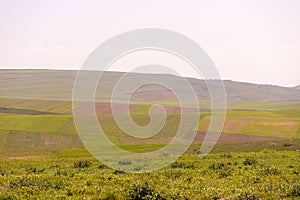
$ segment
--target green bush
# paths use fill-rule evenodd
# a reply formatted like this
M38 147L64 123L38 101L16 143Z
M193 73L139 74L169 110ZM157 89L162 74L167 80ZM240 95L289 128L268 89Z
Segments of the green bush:
M100 169L104 169L108 167L107 166L103 164L98 164L100 165L96 168Z
M58 190L66 187L66 184L61 180L56 180L40 179L37 177L30 177L24 176L10 181L9 183L9 187L10 189L27 188L25 187L30 188L35 187L42 190L47 190L51 189Z
M64 176L73 177L75 174L74 173L64 169L57 169L54 174L54 176Z
M220 157L223 158L232 158L233 156L229 153L223 153L225 154L221 154Z
M221 170L229 167L228 166L226 163L214 163L210 165L209 168L209 169L214 170Z
M119 170L114 170L113 174L125 174L126 172Z
M146 182L142 185L134 185L132 189L129 192L129 196L131 200L164 200L167 198L165 198L158 193L155 192L153 188L149 186L147 182Z
M232 175L232 170L234 170L230 167L231 163L214 163L209 166L210 171L211 170L216 171L219 175L220 178L224 178Z
M1 200L18 200L19 199L16 195L12 194L1 194L0 197Z
M190 169L195 169L195 165L192 163L178 162L174 162L171 164L171 168L175 168Z
M290 197L300 197L300 184L296 185L293 185L292 189L291 190L288 195Z
M4 170L0 170L0 175L2 176L6 175L7 172Z
M82 160L78 161L75 161L74 163L74 167L77 168L86 168L90 167L91 163L90 161L86 160Z
M252 157L247 157L244 161L244 165L254 165L258 163L256 159Z
M240 200L255 200L259 199L259 196L255 194L243 193L245 194L241 194L239 197Z
M29 175L31 173L35 174L39 174L43 172L44 170L45 172L45 168L37 169L39 168L33 167L28 167L26 170L26 171Z
M280 173L280 172L276 167L272 166L270 167L265 167L262 172L263 175L279 175Z

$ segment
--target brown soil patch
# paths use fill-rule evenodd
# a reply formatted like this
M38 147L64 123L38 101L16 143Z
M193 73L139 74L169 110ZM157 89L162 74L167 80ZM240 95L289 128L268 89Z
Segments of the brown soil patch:
M287 120L283 120L285 121L280 121L271 123L270 125L274 125L283 126L287 125L290 126L296 125L298 122L299 121Z

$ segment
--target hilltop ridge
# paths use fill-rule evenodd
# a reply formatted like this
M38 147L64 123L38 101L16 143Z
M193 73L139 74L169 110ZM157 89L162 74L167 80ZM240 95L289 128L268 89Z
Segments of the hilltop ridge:
M76 77L77 71L75 70L70 71L66 70L0 70L0 98L19 98L65 100L72 100L73 85ZM224 80L225 88L228 102L281 102L300 101L300 86L294 87L286 87L239 82L228 80ZM96 100L108 100L115 85L125 72L105 72L101 78L101 83L96 92ZM130 73L130 78L133 80L128 84L135 84L135 80L151 80L154 76L159 79L164 79L166 80L184 94L186 92L181 83L182 77L166 74L152 74ZM136 91L137 99L146 100L150 95L152 100L168 100L170 93L166 88L160 87L153 88L145 86L142 91ZM213 85L216 80L204 80L192 78L187 78L198 97L198 99L206 101L210 99L209 93L206 85L206 81L210 81ZM87 74L87 81L90 78ZM126 91L120 91L125 93Z

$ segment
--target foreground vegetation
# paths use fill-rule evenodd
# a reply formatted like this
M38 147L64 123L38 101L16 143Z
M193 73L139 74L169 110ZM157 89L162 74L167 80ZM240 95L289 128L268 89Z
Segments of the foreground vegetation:
M177 161L166 168L156 172L131 174L107 168L102 164L90 157L64 158L4 159L0 160L0 199L289 199L300 199L300 153L295 151L284 151L265 150L255 153L227 153L211 154L202 160L196 155L186 154ZM130 162L120 162L120 164L130 164Z
M0 99L0 199L131 199L135 200L148 199L243 199L247 200L256 199L300 199L300 102L250 102L230 104L222 136L223 140L216 145L210 155L203 159L199 158L197 154L201 146L201 138L195 141L188 150L178 161L163 169L152 173L141 173L131 174L108 168L90 156L79 140L72 117L72 106L70 101L57 101L18 99ZM104 106L99 105L99 117L103 123L103 128L112 142L129 151L139 152L152 151L164 146L174 134L178 116L175 108L170 114L164 130L160 135L144 141L134 139L127 136L118 129ZM135 105L131 111L132 116L136 123L144 125L150 122L147 113L149 105ZM209 109L203 111L198 132L205 133L209 122ZM124 160L120 158L119 165L131 165L130 160Z

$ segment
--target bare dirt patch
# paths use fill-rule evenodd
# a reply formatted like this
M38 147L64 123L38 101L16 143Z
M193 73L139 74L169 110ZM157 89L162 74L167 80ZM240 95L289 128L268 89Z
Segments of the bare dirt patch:
M285 125L292 126L297 125L298 121L294 120L283 120L285 121L275 122L271 125L283 126L287 126Z

